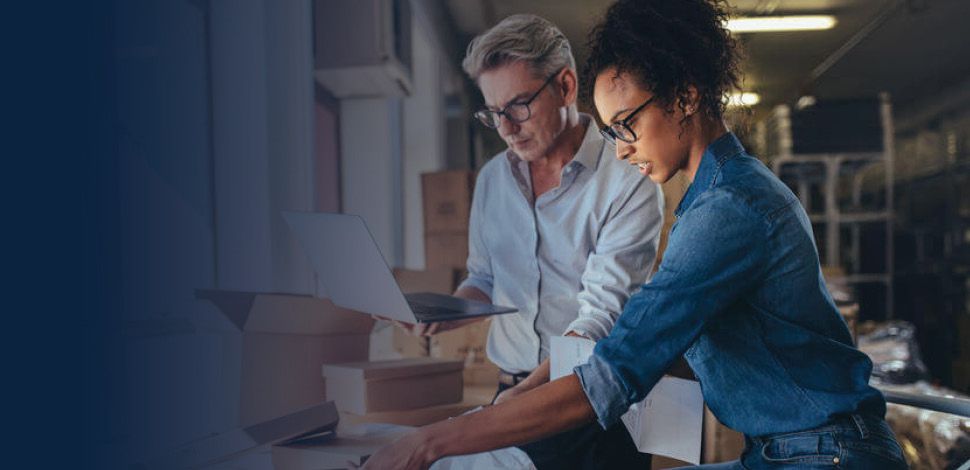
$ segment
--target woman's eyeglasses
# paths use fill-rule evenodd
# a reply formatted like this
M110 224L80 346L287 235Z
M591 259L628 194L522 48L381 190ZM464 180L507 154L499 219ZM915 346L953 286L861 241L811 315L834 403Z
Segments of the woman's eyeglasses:
M652 102L656 96L652 97L643 104L634 110L624 119L602 127L600 130L601 135L615 147L617 139L628 143L634 143L638 138L629 125L630 120L639 112Z

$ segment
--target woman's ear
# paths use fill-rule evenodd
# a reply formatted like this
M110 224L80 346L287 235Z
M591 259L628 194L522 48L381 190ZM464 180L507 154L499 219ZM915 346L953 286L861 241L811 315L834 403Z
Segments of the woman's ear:
M681 97L678 104L683 104L683 109L686 117L688 118L695 114L699 108L699 95L696 87L691 84L688 88L688 92L686 97Z

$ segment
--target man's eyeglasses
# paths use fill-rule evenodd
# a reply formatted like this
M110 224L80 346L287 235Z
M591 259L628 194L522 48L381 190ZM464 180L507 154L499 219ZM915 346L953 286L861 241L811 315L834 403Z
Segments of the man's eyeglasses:
M548 78L545 82L531 97L524 101L510 103L501 111L486 109L480 110L473 114L482 124L490 128L498 128L500 124L500 116L504 115L507 120L514 123L520 123L528 120L531 116L531 112L529 106L549 83L550 83L566 68L560 68Z
M615 146L617 139L629 143L634 143L638 138L629 125L630 120L639 112L652 102L656 96L652 97L643 104L634 110L624 119L602 127L599 131L606 140Z

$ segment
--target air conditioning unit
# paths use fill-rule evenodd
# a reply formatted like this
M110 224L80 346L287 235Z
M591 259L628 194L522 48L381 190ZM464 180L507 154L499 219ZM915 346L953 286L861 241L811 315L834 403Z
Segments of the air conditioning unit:
M402 97L411 95L411 61L412 53L410 0L314 0L314 73L316 81L338 98L391 97Z

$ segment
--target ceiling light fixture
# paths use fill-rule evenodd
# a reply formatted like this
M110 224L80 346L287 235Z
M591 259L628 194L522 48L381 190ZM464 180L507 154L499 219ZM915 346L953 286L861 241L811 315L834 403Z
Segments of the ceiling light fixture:
M733 93L727 98L727 107L754 106L760 102L760 95L752 92L744 92L742 93Z
M799 31L818 30L824 30L833 28L837 22L836 18L831 15L805 15L803 16L776 16L754 17L732 18L727 20L726 28L735 33L764 32Z

